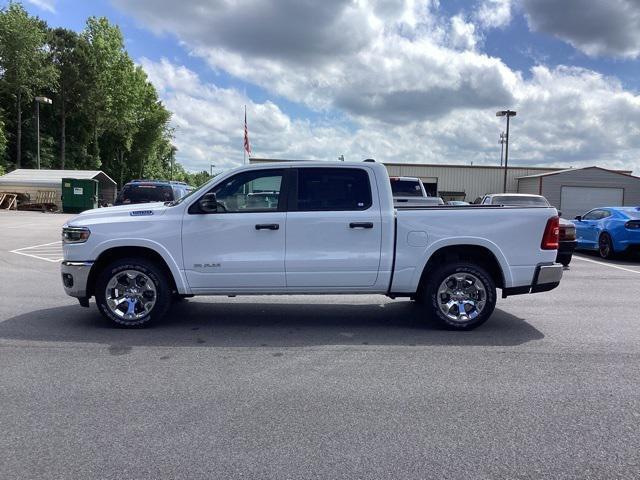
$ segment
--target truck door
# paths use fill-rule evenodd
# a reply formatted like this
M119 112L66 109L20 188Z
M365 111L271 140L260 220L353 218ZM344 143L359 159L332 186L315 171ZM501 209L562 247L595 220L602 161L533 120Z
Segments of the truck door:
M237 289L276 289L285 287L285 273L284 266L286 219L284 191L285 169L259 169L234 175L198 197L210 192L216 193L219 209L217 213L207 214L199 212L197 201L191 205L184 218L182 231L184 268L190 287L196 291Z
M287 216L285 269L288 289L339 287L369 287L374 285L377 279L380 261L382 236L381 215L375 178L369 169L352 167L306 167L297 169L297 187L292 189Z

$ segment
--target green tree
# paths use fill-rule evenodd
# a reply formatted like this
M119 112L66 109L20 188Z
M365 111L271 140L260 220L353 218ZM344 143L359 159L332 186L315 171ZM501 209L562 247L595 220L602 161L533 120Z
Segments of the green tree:
M73 31L61 28L51 30L49 37L49 46L51 59L58 73L58 86L55 96L54 106L59 114L60 127L59 160L60 168L65 170L66 160L67 118L82 109L84 98L88 90L83 74L88 68L89 51L86 39Z
M22 113L23 105L31 101L38 92L46 87L56 85L56 72L48 58L48 54L45 47L46 37L46 24L36 17L30 17L23 7L17 3L11 3L0 11L0 69L2 76L0 83L3 94L11 98L15 115L15 167L20 168L22 159Z
M82 35L89 45L87 80L91 86L87 94L86 105L93 132L93 155L96 166L100 165L101 161L99 137L115 123L123 124L127 122L130 118L115 118L122 113L129 114L129 109L125 103L129 94L124 83L127 78L131 73L132 63L124 48L124 42L122 34L118 27L110 24L106 18L90 17L87 21L86 27Z
M5 125L4 120L2 115L0 113L0 175L4 174L4 169L3 164L6 150L7 142L7 138L5 132Z

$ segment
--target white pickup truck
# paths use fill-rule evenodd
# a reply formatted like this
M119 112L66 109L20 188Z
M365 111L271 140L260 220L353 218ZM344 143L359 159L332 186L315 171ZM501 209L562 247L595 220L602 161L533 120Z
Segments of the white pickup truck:
M381 294L392 298L407 297L423 305L426 317L454 330L469 330L488 320L496 305L496 288L501 288L503 296L551 290L560 284L563 266L554 263L558 241L558 215L553 207L456 206L394 207L389 178L383 165L375 163L298 162L246 166L221 174L187 196L173 202L112 207L87 211L69 220L63 229L62 281L67 294L76 297L84 307L94 295L99 311L114 324L130 327L143 325L166 314L173 300L198 295L285 294Z

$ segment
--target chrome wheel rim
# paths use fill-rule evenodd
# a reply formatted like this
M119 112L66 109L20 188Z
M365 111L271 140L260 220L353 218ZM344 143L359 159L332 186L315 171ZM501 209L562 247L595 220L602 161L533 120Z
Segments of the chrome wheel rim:
M112 313L122 319L129 321L138 320L149 314L155 305L157 297L157 291L154 283L149 276L142 272L130 269L114 274L107 284L105 292L106 304Z
M609 240L606 236L602 236L600 239L599 244L600 253L602 257L606 257L609 255L610 251L610 245Z
M455 273L447 277L440 285L438 289L438 305L442 313L450 320L457 323L465 323L475 319L484 309L486 304L487 298L486 290L481 280L475 275L468 273Z

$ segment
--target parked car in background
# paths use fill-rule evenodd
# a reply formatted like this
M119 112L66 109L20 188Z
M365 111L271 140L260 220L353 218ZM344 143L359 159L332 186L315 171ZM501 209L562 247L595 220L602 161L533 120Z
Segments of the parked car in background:
M455 206L466 206L470 205L470 203L465 201L455 200L451 200L446 202L446 205Z
M183 182L171 181L147 180L134 180L124 185L116 199L114 205L123 205L156 202L169 202L177 200L181 198L194 189L192 187Z
M594 209L581 216L574 217L577 234L577 248L586 250L597 251L602 258L609 259L619 253L625 253L635 249L640 249L640 207L605 207Z
M516 194L510 193L508 194L490 194L483 197L480 203L484 205L526 206L536 206L547 207L550 205L548 201L544 196L529 194ZM560 217L559 232L559 247L556 261L566 267L570 264L572 257L577 245L576 238L576 227L573 222Z
M439 197L432 197L428 195L421 179L416 177L390 177L391 189L395 206L430 206L443 205L444 201Z

